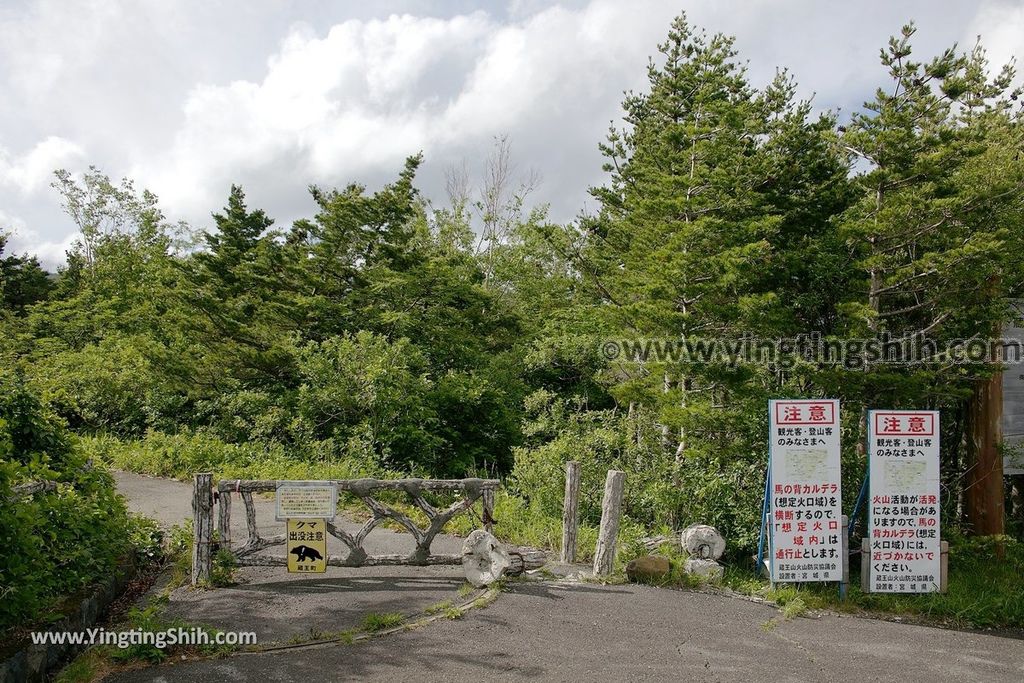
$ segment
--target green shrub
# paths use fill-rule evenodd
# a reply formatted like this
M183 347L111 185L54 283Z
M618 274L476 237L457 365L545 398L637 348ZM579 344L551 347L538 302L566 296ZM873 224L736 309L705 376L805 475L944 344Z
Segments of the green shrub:
M157 476L188 479L198 472L213 472L220 479L339 479L386 475L385 471L375 466L355 450L355 455L346 454L346 447L330 440L311 443L304 448L288 448L278 443L253 443L231 444L205 432L184 432L173 435L150 431L140 440L123 440L113 436L81 437L80 441L83 451L92 457L115 468Z
M122 498L116 494L112 478L104 469L90 466L58 420L48 412L18 377L0 376L0 549L0 632L18 624L28 624L44 618L60 599L108 576L120 560L132 552L154 553L153 526L131 519ZM18 484L45 479L58 482L57 490L14 499L11 489Z
M165 538L163 530L155 520L136 514L130 514L128 528L130 546L134 549L137 562L144 564L160 561L165 556L164 543Z
M45 356L30 366L30 385L50 407L74 429L89 432L110 432L125 435L142 434L166 401L163 378L153 369L149 354L158 353L152 341L144 337L113 337L77 350L64 350Z

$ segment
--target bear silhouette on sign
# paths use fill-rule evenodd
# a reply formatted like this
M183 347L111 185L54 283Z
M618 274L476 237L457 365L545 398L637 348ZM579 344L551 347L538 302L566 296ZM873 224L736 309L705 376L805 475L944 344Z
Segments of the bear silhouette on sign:
M297 555L297 561L302 562L308 559L309 561L318 560L322 560L323 558L319 551L304 545L300 545L290 550L290 554L294 554Z

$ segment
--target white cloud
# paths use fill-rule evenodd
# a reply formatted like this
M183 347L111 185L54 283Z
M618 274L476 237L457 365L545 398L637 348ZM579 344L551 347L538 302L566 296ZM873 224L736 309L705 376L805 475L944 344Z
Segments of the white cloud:
M157 193L168 216L208 228L209 213L224 203L231 182L244 184L251 204L265 209L283 225L314 210L305 189L310 182L334 187L358 180L372 187L393 178L404 157L423 149L427 162L417 179L426 196L443 200L443 168L467 158L472 174L496 136L509 135L520 168L533 167L544 177L534 199L550 203L555 220L568 220L587 203L587 186L604 182L598 146L611 120L621 118L622 91L645 88L647 62L681 8L697 26L736 35L740 59L750 59L750 80L759 85L771 78L777 65L791 68L805 96L817 92L817 106L855 108L884 80L877 49L910 17L919 19L915 50L924 58L958 40L969 45L980 31L995 63L1024 47L1024 10L1018 1L990 0L982 3L924 0L823 3L816 0L568 0L517 0L505 5L464 0L383 0L373 3L281 3L274 0L211 2L204 0L82 0L18 0L0 11L0 92L10 95L0 100L0 208L22 219L26 246L62 256L74 228L47 187L50 172L61 165L78 172L89 162L115 178L130 177Z
M22 237L12 238L10 243L12 253L20 253L27 252L36 256L43 267L49 270L55 270L67 261L67 253L72 249L73 243L81 237L80 233L74 232L59 240L47 240L36 237L30 241Z
M501 23L481 11L444 19L396 14L382 20L342 22L320 36L306 24L294 26L268 61L261 81L240 80L221 85L203 84L191 89L184 106L184 124L175 137L169 160L161 159L160 167L142 163L135 172L174 206L194 205L209 208L221 195L225 182L256 169L293 164L306 182L346 181L367 171L394 170L405 156L424 149L429 160L454 147L486 147L493 136L520 130L526 137L539 126L562 126L567 114L601 110L612 113L620 91L626 73L640 73L655 36L663 32L670 11L637 12L637 6L601 0L579 10L550 7L519 22ZM657 3L644 3L650 9L658 9Z
M1018 55L1024 56L1024 5L1017 2L1009 2L1005 0L985 1L968 28L964 37L965 47L972 46L977 37L981 36L992 69L997 70ZM1018 70L1024 65L1018 64Z
M25 221L19 217L8 213L0 208L0 233L12 236L24 235L27 229Z
M28 227L26 221L18 216L0 210L0 232L8 235L8 240L4 250L6 254L19 254L27 252L37 256L45 268L55 269L65 261L67 251L71 249L73 243L80 237L80 233L76 231L59 240L50 240L43 237L39 232Z
M0 185L12 186L25 195L31 194L42 188L48 187L53 171L71 163L77 163L84 154L84 150L78 145L68 140L54 136L50 136L36 144L31 150L19 157L12 156L6 149L0 146Z

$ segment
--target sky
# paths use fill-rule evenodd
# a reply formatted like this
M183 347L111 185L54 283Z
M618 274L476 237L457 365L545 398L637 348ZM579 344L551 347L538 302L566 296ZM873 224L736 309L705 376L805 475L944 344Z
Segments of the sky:
M683 10L694 25L733 36L755 86L768 82L779 67L788 69L818 109L837 109L844 118L885 82L878 49L911 18L917 23L916 53L928 57L955 43L970 48L980 34L994 65L1024 53L1024 0L938 1L832 0L594 0L486 2L447 1L205 0L0 0L0 229L12 234L7 250L36 254L47 268L58 268L77 233L50 184L57 167L79 174L92 164L116 180L126 176L157 194L167 217L210 230L212 213L225 204L232 183L243 185L250 207L264 209L282 227L315 211L307 186L339 187L354 181L373 189L395 178L406 156L422 151L426 159L416 182L428 199L443 206L445 170L465 164L471 179L482 178L484 162L499 137L508 137L516 173L540 178L530 201L548 205L551 220L568 221L593 206L586 189L605 181L598 145L613 122L620 122L623 92L644 89L648 59L655 55L673 17Z

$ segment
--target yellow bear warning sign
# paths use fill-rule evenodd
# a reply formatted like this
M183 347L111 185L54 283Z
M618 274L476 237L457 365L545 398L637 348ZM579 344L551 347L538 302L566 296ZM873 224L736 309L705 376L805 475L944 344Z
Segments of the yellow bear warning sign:
M326 571L327 545L326 521L322 519L287 519L287 551L288 573L321 573Z

